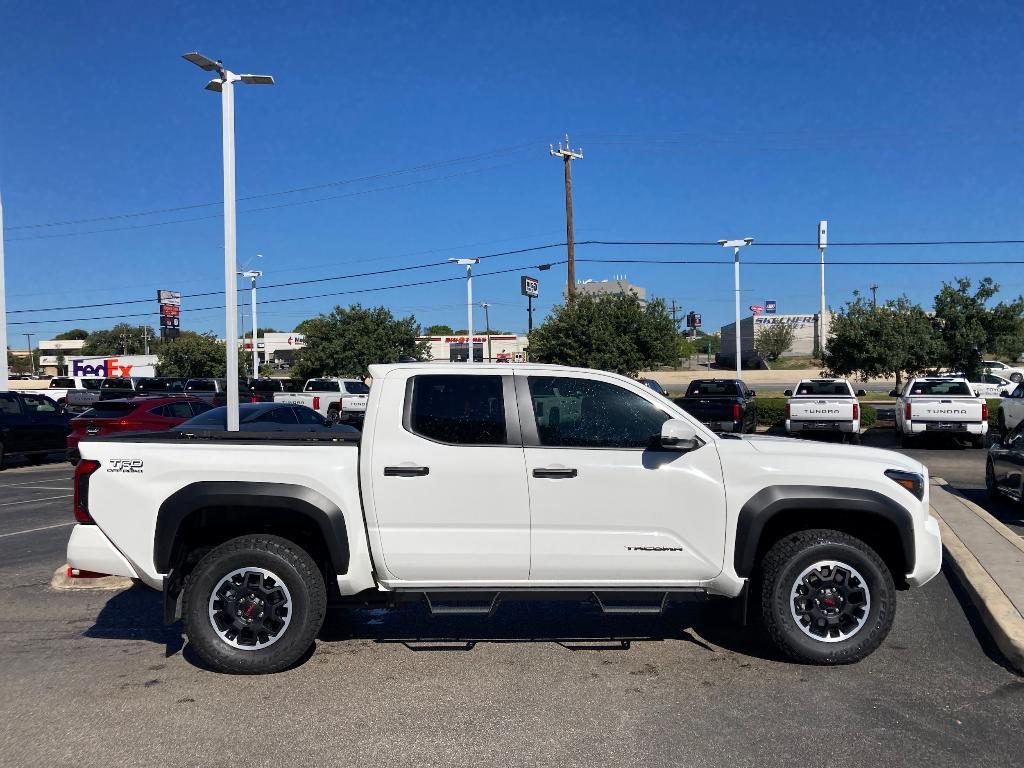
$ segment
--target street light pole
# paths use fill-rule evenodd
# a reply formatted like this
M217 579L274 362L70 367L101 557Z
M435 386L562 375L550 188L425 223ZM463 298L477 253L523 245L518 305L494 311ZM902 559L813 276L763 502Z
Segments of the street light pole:
M818 245L820 256L820 304L818 328L818 343L819 355L823 357L825 349L825 328L824 324L825 318L825 250L827 246L827 221L821 220L818 226Z
M753 244L753 238L749 237L739 240L721 240L717 243L724 247L732 247L734 251L734 275L735 297L735 342L736 364L736 376L737 380L741 379L742 360L741 355L741 325L740 290L740 248Z
M257 340L257 332L258 328L257 317L257 308L256 279L262 276L262 271L251 270L249 271L239 271L238 276L251 279L251 308L252 340L252 362L253 378L259 378L259 366Z
M491 334L489 322L489 308L490 304L486 302L481 302L480 305L485 311L485 323L487 342L487 361L491 362L492 355L491 340Z
M467 362L471 364L474 362L473 327L472 277L472 266L480 262L480 258L469 258L459 259L451 258L447 261L466 266L467 276L467 325L468 349Z
M7 354L8 350L5 296L4 238L3 225L3 211L2 196L0 196L0 392L7 392L9 385L9 371Z
M224 266L226 308L225 313L225 328L227 395L226 427L228 431L238 431L239 417L237 295L236 272L236 209L235 186L234 107L233 84L240 81L247 84L274 84L273 77L266 75L238 75L226 69L222 62L212 60L194 51L182 57L207 72L217 72L219 76L213 79L207 85L205 89L222 93L222 127L224 178L224 227L225 239Z

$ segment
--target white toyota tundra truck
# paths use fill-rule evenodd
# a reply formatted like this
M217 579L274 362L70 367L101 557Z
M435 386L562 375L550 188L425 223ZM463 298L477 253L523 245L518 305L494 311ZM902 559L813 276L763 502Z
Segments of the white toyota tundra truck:
M721 597L749 599L772 641L787 655L807 663L854 663L881 644L893 622L897 589L924 584L940 571L940 528L929 512L927 469L894 451L715 433L642 384L615 374L556 366L422 363L375 366L363 433L359 434L159 434L83 439L74 484L75 525L68 546L68 563L75 568L137 578L164 593L164 618L171 623L180 615L194 650L216 670L257 674L286 668L310 648L321 626L328 601L425 599L433 613L489 614L501 599L589 597L605 612L658 612L670 601Z
M974 447L982 447L989 427L988 405L985 400L976 396L966 379L962 378L916 378L908 380L901 393L894 390L889 394L897 398L895 409L896 429L900 433L901 445L907 447L922 436L943 434L970 440Z
M300 393L277 392L273 397L275 402L303 405L311 408L333 422L360 422L364 419L368 400L369 388L364 382L356 379L308 379Z
M846 379L806 379L800 381L795 390L786 390L785 394L788 398L785 414L785 428L787 433L818 432L835 433L855 444L860 444L860 406L857 397L867 394L862 390L855 391Z

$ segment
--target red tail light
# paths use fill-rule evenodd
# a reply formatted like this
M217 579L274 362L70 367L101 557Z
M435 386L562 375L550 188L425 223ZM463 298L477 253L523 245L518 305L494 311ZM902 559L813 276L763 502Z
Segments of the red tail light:
M982 422L988 421L989 415L987 402L983 402L982 407Z
M859 419L860 411L858 403L853 403L853 413L852 417L855 421Z
M144 421L133 419L119 419L114 422L118 430L127 430L144 429L146 425Z
M95 524L88 511L88 496L90 476L100 467L100 462L93 460L82 460L75 466L73 508L75 520L81 524Z
M259 397L253 394L250 398L250 403L256 403L260 402Z
M905 405L905 420L911 420L911 403L907 402Z
M785 419L788 420L791 418L791 407L789 403L788 402L785 406Z
M315 410L319 411L320 407L320 397L318 396L314 396L313 401L313 407L312 405L313 410Z

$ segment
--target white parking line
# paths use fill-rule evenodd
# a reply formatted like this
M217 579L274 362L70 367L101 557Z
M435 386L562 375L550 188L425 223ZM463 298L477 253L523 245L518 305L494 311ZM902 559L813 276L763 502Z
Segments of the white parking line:
M47 497L10 502L0 503L0 507L3 507L16 505L32 503L58 499L69 498L73 496L73 494L64 494L59 496Z
M54 487L39 485L29 485L7 486L0 485L0 490L7 488L13 488L17 487L20 489L37 490L47 490L51 491L58 490L71 490L71 487Z
M77 524L74 522L68 522L30 529L15 532L0 534L0 538L2 538L34 532L56 528L68 526Z

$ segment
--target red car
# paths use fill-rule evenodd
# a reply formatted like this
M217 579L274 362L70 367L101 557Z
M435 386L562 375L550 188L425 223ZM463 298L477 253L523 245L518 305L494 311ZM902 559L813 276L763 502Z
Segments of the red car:
M212 408L211 404L198 398L178 396L174 397L140 397L96 402L91 409L70 421L71 432L67 438L67 459L74 464L80 459L78 445L80 438L117 432L162 431L170 429Z

